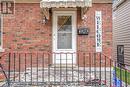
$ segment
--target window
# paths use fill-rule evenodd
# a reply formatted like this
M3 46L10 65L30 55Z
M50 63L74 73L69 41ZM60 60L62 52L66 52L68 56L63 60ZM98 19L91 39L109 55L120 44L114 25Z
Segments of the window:
M2 31L3 27L2 29L3 24L2 19L2 15L0 15L0 52L2 48L2 32L3 30Z

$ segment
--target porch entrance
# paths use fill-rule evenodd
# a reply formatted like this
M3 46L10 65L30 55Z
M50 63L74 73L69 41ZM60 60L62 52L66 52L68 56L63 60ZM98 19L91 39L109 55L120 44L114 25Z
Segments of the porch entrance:
M54 11L53 14L53 53L54 51L55 55L53 55L53 64L60 65L58 64L63 65L68 64L66 65L76 64L76 52L75 54L76 50L76 11Z

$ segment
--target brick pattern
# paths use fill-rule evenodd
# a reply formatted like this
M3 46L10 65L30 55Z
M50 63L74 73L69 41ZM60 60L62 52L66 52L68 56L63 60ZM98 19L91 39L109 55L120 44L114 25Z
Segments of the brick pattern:
M85 15L86 15L87 19L85 20L80 20L80 12L78 12L78 23L77 27L79 28L80 27L85 27L87 26L90 30L89 35L87 36L78 36L78 51L84 51L91 52L95 52L95 11L102 11L102 16L103 24L102 28L103 27L103 52L106 54L108 54L108 56L111 56L112 44L112 10L111 6L113 5L110 4L93 4L93 7L88 9L88 10Z
M42 19L41 10L39 6L39 4L16 4L15 14L13 15L8 15L4 17L4 48L7 50L12 50L10 49L17 51L50 51L52 47L51 46L52 41L51 38L52 31L51 28L51 20L49 21L47 25L42 24Z
M50 16L50 19L46 25L42 23L42 18L41 9L39 5L40 4L16 4L15 10L15 14L13 15L5 15L4 18L4 26L3 39L3 43L5 51L24 51L22 52L31 51L52 51L52 21ZM107 55L109 57L111 57L112 45L112 4L92 4L94 5L90 8L88 10L85 14L87 18L88 19L83 20L81 19L80 10L78 7L77 16L77 29L81 27L87 27L90 29L89 34L90 35L83 35L85 36L79 35L77 35L77 51L90 52L95 52L95 11L102 11L103 15L103 53ZM80 56L81 58L79 59L83 60L83 58L84 57ZM80 62L81 65L84 63Z

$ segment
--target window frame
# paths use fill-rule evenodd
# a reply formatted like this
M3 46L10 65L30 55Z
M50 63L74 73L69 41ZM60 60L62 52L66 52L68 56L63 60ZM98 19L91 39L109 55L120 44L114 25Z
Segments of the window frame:
M0 49L0 52L4 52L3 45L3 16L4 15L0 14L0 18L1 22L0 23L1 27L0 25L1 33L0 31L1 35L0 33L1 37L0 35L1 40L0 38L1 42Z

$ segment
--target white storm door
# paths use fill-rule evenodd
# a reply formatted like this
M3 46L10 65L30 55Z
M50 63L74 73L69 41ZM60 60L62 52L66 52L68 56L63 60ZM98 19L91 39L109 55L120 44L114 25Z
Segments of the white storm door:
M54 11L53 14L53 64L76 64L76 12L74 11Z

